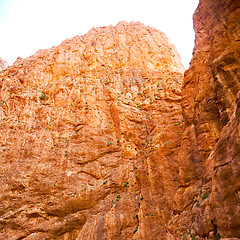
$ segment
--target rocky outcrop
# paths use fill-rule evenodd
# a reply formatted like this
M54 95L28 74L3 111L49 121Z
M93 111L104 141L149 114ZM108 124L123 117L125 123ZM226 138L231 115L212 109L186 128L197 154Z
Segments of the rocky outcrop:
M121 22L115 27L111 26L93 29L83 36L64 41L60 46L45 50L41 50L27 59L18 59L13 66L0 73L1 128L0 141L1 191L0 198L0 239L6 239L133 239L166 239L167 226L173 207L173 199L178 187L178 155L183 129L183 123L181 107L181 88L184 70L176 50L163 33L139 23L129 23Z
M239 21L240 13L240 2L229 0L213 1L201 0L194 16L194 26L196 34L196 39L193 58L191 62L190 69L185 72L182 94L182 105L185 127L179 160L180 167L179 171L180 187L175 196L176 208L172 217L173 219L169 226L175 238L180 239L184 234L193 237L211 237L217 239L221 236L233 239L240 236L240 135L239 110L240 84L239 57L240 49L239 45L240 35Z
M39 51L34 55L26 59L18 58L14 65L0 72L0 156L1 178L0 201L0 239L90 239L153 239L187 239L191 240L214 239L236 240L240 238L240 136L239 31L240 2L231 0L201 0L194 16L194 26L196 34L195 47L190 69L186 71L183 81L183 68L176 50L163 33L139 23L130 23L122 22L114 26L92 29L84 36L66 40L60 45L51 49Z
M6 61L1 58L0 59L0 71L6 69L8 67L8 63Z

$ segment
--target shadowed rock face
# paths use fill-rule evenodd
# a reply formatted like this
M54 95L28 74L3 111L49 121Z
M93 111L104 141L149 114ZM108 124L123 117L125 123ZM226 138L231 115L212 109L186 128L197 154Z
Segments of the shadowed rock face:
M162 239L166 239L167 226L173 206L173 199L179 184L178 171L179 167L177 158L183 130L183 122L180 101L180 93L184 70L177 51L162 32L139 23L129 23L121 22L115 27L111 26L90 30L86 35L67 40L57 47L47 50L41 50L27 59L18 59L13 66L0 73L1 128L0 141L1 192L0 199L0 239L6 239Z
M240 49L239 45L240 35L239 21L240 15L240 2L227 0L213 1L201 0L199 5L194 15L194 26L196 34L194 53L190 68L185 73L182 94L182 103L183 115L186 126L179 156L180 170L179 168L180 187L175 197L176 207L173 223L170 227L174 237L180 238L185 233L192 233L192 236L205 237L212 235L226 237L240 237L240 138L239 112L240 76L239 57Z
M6 69L8 67L8 63L6 61L1 58L0 59L0 71Z

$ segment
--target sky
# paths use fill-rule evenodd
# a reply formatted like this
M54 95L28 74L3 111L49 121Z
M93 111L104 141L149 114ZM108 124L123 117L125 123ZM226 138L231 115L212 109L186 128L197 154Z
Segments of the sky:
M64 40L78 35L80 36L86 33L93 27L98 27L111 25L115 25L120 21L124 20L128 22L135 21L139 21L148 26L154 27L165 33L169 39L177 48L181 56L183 64L187 70L192 56L195 35L193 29L192 16L198 4L199 0L106 0L10 0L0 0L0 57L5 60L11 65L19 57L25 58L34 54L37 50L59 45Z

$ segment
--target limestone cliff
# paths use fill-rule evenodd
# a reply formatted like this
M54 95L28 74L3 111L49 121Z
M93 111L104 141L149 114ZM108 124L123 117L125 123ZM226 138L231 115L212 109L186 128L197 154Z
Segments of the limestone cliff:
M83 36L67 40L58 46L47 50L40 50L34 55L26 59L19 58L14 65L0 73L1 130L0 139L1 188L0 193L0 239L90 239L166 239L167 226L173 207L173 199L179 184L178 171L179 167L177 158L183 130L183 123L181 107L181 88L184 70L177 51L162 32L139 23L129 23L121 22L115 27L111 26L93 29Z
M191 63L190 69L185 72L182 93L182 105L185 127L179 160L180 167L179 171L180 187L175 197L176 207L169 226L175 238L179 239L185 234L192 237L211 237L217 239L221 237L227 237L233 239L240 239L240 120L240 91L240 54L240 30L239 26L240 12L240 2L232 0L201 0L194 16L194 26L196 34L194 53Z

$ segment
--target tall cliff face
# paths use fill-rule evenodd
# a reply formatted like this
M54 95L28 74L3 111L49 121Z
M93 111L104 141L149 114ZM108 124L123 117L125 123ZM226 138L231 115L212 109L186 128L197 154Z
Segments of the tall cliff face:
M93 29L83 36L64 41L60 46L47 50L39 51L32 57L25 59L18 59L14 65L0 72L0 118L1 122L0 147L1 186L0 193L0 239L120 239L222 239L235 240L240 238L240 135L239 34L240 2L231 0L201 0L194 16L194 26L196 33L196 39L193 58L183 80L183 69L176 49L169 42L164 34L157 30L138 23L120 23L115 27L111 26Z
M240 88L240 49L239 45L240 35L239 21L240 17L240 2L232 0L201 0L194 16L194 26L196 34L194 53L191 63L190 69L185 72L182 94L182 106L185 123L185 129L179 157L179 165L180 187L175 197L176 205L173 226L169 225L175 237L180 238L184 232L195 236L206 237L210 236L221 237L240 237L240 124L239 106Z
M129 23L122 22L115 26L93 29L83 36L64 41L61 45L48 50L40 51L26 59L18 59L13 66L0 73L1 105L0 164L1 168L0 211L0 239L6 239L133 239L166 239L167 225L174 205L173 199L178 187L178 155L183 129L182 113L180 104L181 98L180 94L183 76L183 69L176 49L160 31L137 23Z

